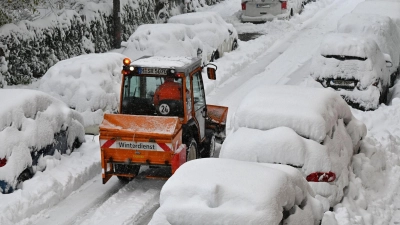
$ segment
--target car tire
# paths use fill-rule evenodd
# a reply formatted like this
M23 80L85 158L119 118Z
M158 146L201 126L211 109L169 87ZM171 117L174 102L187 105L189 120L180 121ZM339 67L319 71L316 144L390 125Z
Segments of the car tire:
M231 51L233 51L237 49L238 48L238 44L236 38L233 42Z
M127 182L131 181L132 179L138 175L140 169L140 165L130 165L118 164L114 164L114 172L116 173L131 174L135 176L133 177L117 176L120 181Z
M190 161L198 158L198 155L197 144L194 138L191 138L187 145L187 150L186 161Z
M202 157L204 157L209 158L214 157L215 153L216 145L216 137L213 130L206 130L206 135L205 133L206 139L206 140L204 143L204 153Z
M214 51L211 57L211 62L213 62L218 59L219 59L220 56L218 50L217 50L215 51Z
M21 172L22 173L18 176L17 180L18 184L23 182L27 180L32 178L33 176L33 175L32 171L28 168L25 169L25 170Z

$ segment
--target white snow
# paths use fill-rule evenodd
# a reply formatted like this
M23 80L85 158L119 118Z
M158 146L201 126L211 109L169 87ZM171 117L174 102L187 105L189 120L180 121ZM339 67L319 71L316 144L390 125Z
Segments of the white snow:
M80 114L75 111L70 109L62 102L42 92L33 90L9 89L0 89L0 101L2 105L0 109L0 143L2 143L0 147L0 158L7 158L6 166L0 167L0 181L7 182L9 188L15 189L17 184L17 178L27 167L33 167L33 172L42 170L47 166L42 164L32 165L32 159L31 155L42 154L38 152L40 150L54 142L54 135L62 131L66 131L68 148L71 148L76 138L81 142L84 142L83 120ZM1 190L7 192L9 190Z
M50 68L46 73L38 82L38 89L51 95L65 102L69 107L74 109L81 113L84 119L84 125L87 129L92 126L98 126L103 119L103 114L106 113L118 112L118 107L121 78L121 73L124 56L117 53L102 53L98 54L91 54L83 55L65 60L59 62Z
M198 58L188 57L182 57L174 56L176 57L160 56L153 56L155 57L143 58L139 59L132 62L131 65L135 66L144 67L152 67L169 68L173 69L174 68L184 67L184 66L188 65Z
M196 57L198 56L198 49L203 49L203 44L199 38L195 34L193 30L189 26L182 24L146 24L138 27L126 42L121 43L122 48L114 51L124 54L133 61L143 56L163 56ZM207 59L204 53L201 59L205 60Z
M309 138L319 143L323 141L332 128L337 122L338 119L343 119L345 124L349 123L353 118L350 109L344 100L337 94L333 91L324 89L294 86L268 86L264 87L260 86L247 94L240 104L236 112L233 121L235 131L241 127L246 127L263 130L266 130L281 126L290 127L303 137Z
M390 55L391 61L393 64L393 66L389 68L390 74L395 73L399 66L400 50L400 31L396 25L390 17L378 15L370 14L365 14L351 13L346 15L338 22L338 26L337 31L340 33L346 33L357 34L371 38L377 43L379 47L382 52Z
M313 193L305 180L301 178L300 172L293 168L284 165L258 164L227 159L200 159L188 162L181 166L162 188L160 196L160 207L155 213L149 224L227 224L278 224L283 218L282 210L290 211L292 215L286 220L287 224L319 224L322 215L321 204L312 197Z
M191 13L183 14L171 17L168 21L168 23L183 24L190 25L191 29L195 32L196 36L203 42L204 49L202 50L207 52L207 59L210 60L211 59L211 55L214 51L218 50L220 58L224 53L232 50L232 45L235 40L238 40L238 35L236 30L233 25L225 22L218 13L212 12L198 12L196 13Z

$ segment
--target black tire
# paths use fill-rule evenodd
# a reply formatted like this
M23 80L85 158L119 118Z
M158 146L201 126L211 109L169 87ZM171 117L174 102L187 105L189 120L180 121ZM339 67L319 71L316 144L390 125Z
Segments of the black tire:
M216 51L214 51L211 57L211 62L213 62L218 59L219 59L220 55L219 57L219 53L217 49Z
M122 182L127 182L132 180L132 179L138 175L140 169L140 165L132 165L118 164L114 164L114 172L117 173L125 174L129 174L133 175L133 178L131 177L117 176L119 180L124 181Z
M81 143L78 138L76 138L71 148L71 151L73 151L78 148L82 145L82 141Z
M294 16L293 8L292 10L291 8L290 14L290 18Z
M198 152L197 143L194 138L191 138L189 142L187 144L187 148L186 161L190 161L198 158Z
M231 51L233 51L237 49L238 45L237 40L233 40L235 41L233 42Z
M214 157L215 153L216 145L216 138L215 134L213 130L206 130L206 135L205 133L206 139L206 140L204 143L204 155L203 153L202 157L210 158L208 157Z
M24 171L23 170L19 176L18 175L17 182L20 183L32 178L33 176L33 174L29 168L27 168Z

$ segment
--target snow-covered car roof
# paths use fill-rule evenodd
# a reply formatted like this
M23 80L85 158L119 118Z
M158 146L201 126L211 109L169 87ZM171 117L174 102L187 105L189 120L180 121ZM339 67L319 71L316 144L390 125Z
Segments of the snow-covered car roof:
M198 49L203 49L203 45L201 41L189 26L182 24L145 24L138 27L135 32L131 35L127 41L122 43L121 53L127 56L133 60L135 60L143 56L163 56L198 57Z
M100 124L103 118L104 112L116 112L118 109L118 102L120 90L121 76L121 72L123 64L124 55L116 53L101 53L99 54L93 54L83 55L58 62L48 70L44 76L39 81L39 90L47 93L65 102L69 107L81 112L84 119L84 123L85 127Z
M168 20L168 23L179 24L194 25L191 28L202 41L204 43L212 49L207 50L212 52L212 51L219 48L225 42L231 39L238 39L238 35L236 30L231 23L226 23L218 13L214 12L196 12L190 13L177 15L172 17Z
M313 172L322 171L328 172L334 169L343 169L336 167L332 167L332 163L326 147L312 140L306 139L300 136L290 128L286 127L279 127L268 130L261 130L242 127L233 133L227 136L222 146L219 157L253 162L268 163L276 163L294 166L294 167L301 168L304 176L306 176ZM333 171L338 174L342 171Z
M332 128L336 124L338 119L343 119L346 125L355 118L353 117L349 107L339 94L332 90L320 88L313 88L298 86L292 86L287 85L283 86L262 86L255 89L245 96L238 108L233 118L234 130L244 127L266 130L282 126L291 128L303 137L308 138L321 143Z
M311 76L315 79L330 78L355 79L361 82L360 83L361 87L366 88L376 81L377 79L381 79L384 85L388 85L390 81L389 72L386 66L386 62L383 54L380 50L377 44L373 39L359 35L343 33L328 33L324 38L319 48L313 57L310 67Z
M352 13L374 14L378 14L384 16L388 16L392 18L399 27L400 27L400 2L394 0L390 1L384 0L386 1L375 1L377 0L370 1L366 0L368 1L361 2L353 9Z
M80 142L84 142L83 118L79 113L71 109L63 102L43 92L25 89L0 89L0 100L1 104L0 111L0 159L4 158L8 159L6 165L0 168L0 181L5 181L13 187L16 185L16 179L25 168L32 165L32 161L31 152L38 151L54 142L54 135L62 131L67 131L68 135L67 142L69 149L77 138Z
M296 224L300 221L304 224L318 224L322 216L321 202L313 198L314 194L307 182L302 178L301 174L297 169L284 165L265 164L239 161L228 159L209 158L190 161L181 166L162 188L160 196L160 207L154 214L149 224L229 224L279 224L283 219L283 209L291 215L284 221L290 224ZM305 206L300 210L299 205Z
M341 33L348 33L357 34L370 37L377 43L381 51L390 55L393 64L392 69L396 70L399 64L400 50L400 33L396 25L389 16L385 16L370 14L350 13L342 17L338 22L337 27L337 31Z

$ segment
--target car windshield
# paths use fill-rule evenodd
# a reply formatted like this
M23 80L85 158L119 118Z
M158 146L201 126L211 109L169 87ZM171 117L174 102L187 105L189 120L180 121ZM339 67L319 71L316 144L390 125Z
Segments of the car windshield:
M154 115L177 116L183 116L182 97L182 78L177 78L161 76L144 76L132 75L125 77L123 85L122 102L121 113L125 114L140 115ZM160 106L165 108L160 110Z

